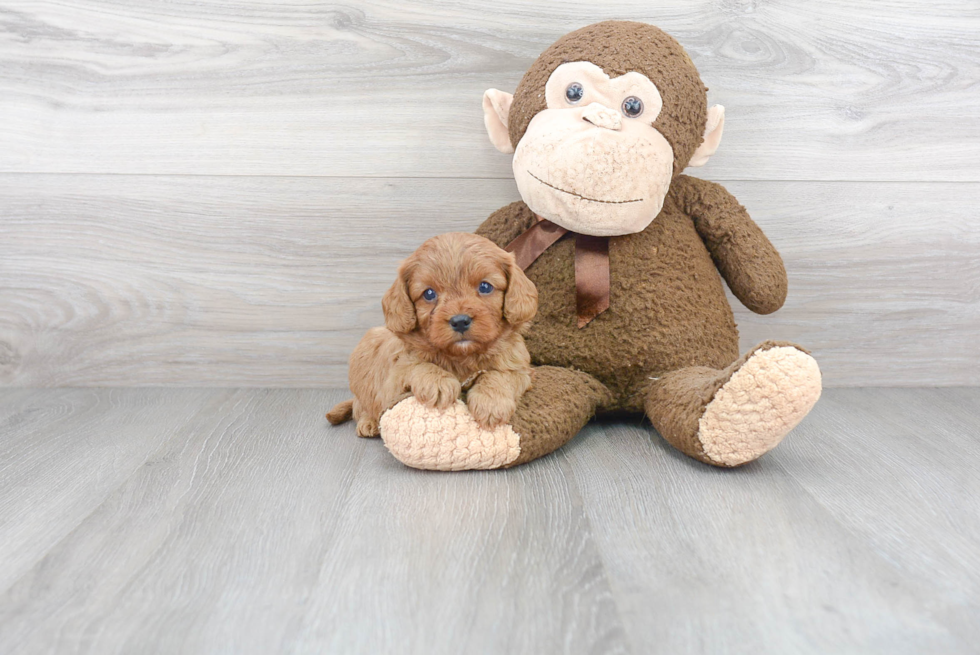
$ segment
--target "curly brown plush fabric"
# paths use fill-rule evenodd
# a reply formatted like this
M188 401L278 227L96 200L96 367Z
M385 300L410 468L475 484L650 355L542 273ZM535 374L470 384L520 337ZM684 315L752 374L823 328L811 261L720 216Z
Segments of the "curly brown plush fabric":
M738 358L738 332L722 283L720 268L736 295L770 312L782 305L787 287L785 270L777 251L736 200L717 184L682 175L676 178L659 217L640 233L610 238L609 255L611 286L610 308L583 328L577 328L574 271L574 239L566 236L551 247L525 271L539 291L539 312L525 339L534 364L574 368L592 374L611 391L614 400L602 410L642 411L649 380L692 365L723 369ZM534 223L535 217L522 201L497 210L476 232L503 246ZM716 266L710 247L722 257L740 257L738 266ZM698 231L700 225L710 237L706 242ZM698 221L697 215L712 217Z
M787 289L787 279L781 258L761 230L749 217L745 209L721 185L681 175L673 184L678 192L682 209L694 220L695 229L704 242L715 264L735 296L749 309L760 314L769 314L779 309L785 300Z
M527 462L552 452L566 443L594 416L597 407L610 401L610 394L597 380L580 371L547 366L541 366L533 370L531 388L524 394L512 423L513 430L520 435L520 456L507 467Z
M701 144L707 115L707 92L692 61L681 45L672 37L653 25L628 21L605 21L582 28L565 35L544 51L524 75L515 92L508 125L512 145L516 148L532 118L546 107L543 90L548 79L557 67L565 63L588 60L600 67L612 78L632 71L644 74L658 87L663 101L663 110L653 125L666 139L674 151L674 175L683 171L697 147Z

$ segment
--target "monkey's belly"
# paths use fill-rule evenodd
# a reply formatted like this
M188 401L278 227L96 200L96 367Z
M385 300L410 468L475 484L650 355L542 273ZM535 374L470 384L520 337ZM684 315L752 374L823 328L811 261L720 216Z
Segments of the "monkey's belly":
M738 358L738 332L719 275L703 243L688 222L665 218L658 227L610 240L610 307L581 330L576 324L573 239L564 239L551 247L527 271L539 292L539 311L525 339L534 364L576 368L592 375L605 384L618 398L612 409L642 411L642 393L652 378L689 365L723 368Z

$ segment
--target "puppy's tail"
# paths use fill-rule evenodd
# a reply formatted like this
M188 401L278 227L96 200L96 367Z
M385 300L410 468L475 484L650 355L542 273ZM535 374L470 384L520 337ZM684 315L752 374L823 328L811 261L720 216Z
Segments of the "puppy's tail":
M348 399L338 404L326 414L326 417L332 425L338 425L352 419L353 415L353 399Z

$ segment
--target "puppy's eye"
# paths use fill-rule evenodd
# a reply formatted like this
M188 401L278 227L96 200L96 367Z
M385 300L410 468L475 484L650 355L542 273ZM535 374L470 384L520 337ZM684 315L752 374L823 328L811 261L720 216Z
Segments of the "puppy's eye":
M568 102L573 104L578 102L584 97L584 87L579 83L573 82L566 88L565 95Z
M437 296L436 292L432 288L428 288L423 292L422 296L425 300L430 302L435 300Z
M479 293L485 295L490 294L494 289L493 285L488 282L484 281L480 283L478 289Z
M625 99L622 106L623 113L627 116L634 118L640 115L643 111L643 102L638 97L632 96Z

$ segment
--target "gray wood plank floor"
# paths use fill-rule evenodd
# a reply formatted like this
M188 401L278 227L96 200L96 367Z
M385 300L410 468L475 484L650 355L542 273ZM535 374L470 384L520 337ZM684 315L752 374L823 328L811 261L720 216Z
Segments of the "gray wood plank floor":
M354 653L421 652L969 653L980 643L980 521L980 480L974 464L980 454L980 389L947 389L831 389L784 445L758 462L729 472L706 467L669 450L647 423L637 420L595 422L558 454L510 471L441 474L407 470L388 454L379 440L355 439L351 426L327 428L322 411L345 394L328 390L9 389L0 391L0 653Z

